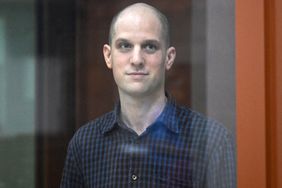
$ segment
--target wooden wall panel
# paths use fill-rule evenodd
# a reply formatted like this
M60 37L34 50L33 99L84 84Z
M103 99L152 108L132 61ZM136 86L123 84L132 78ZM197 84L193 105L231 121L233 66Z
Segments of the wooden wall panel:
M36 74L36 164L36 187L41 188L51 188L59 187L68 143L74 132L75 118L75 0L37 0L37 51Z
M282 187L282 95L282 57L281 53L282 49L282 2L278 0L261 0L257 1L253 0L250 1L236 0L236 40L237 44L236 48L237 68L237 129L238 157L238 187L246 188L244 187L278 188Z
M236 102L237 108L237 126L238 168L238 188L266 188L266 130L265 123L266 119L265 114L265 72L264 31L264 0L251 0L247 1L243 0L236 0L236 72L237 98Z
M267 116L267 120L266 124L267 128L267 187L272 188L278 188L282 187L282 121L282 63L282 57L281 53L282 49L282 2L279 0L265 0L265 23L266 51L266 74L267 88L266 92Z
M280 0L276 0L275 7L276 17L275 21L276 27L276 67L277 74L276 72L277 78L276 77L277 88L276 92L277 100L277 136L278 134L277 143L277 188L281 188L282 186L282 10L282 1Z

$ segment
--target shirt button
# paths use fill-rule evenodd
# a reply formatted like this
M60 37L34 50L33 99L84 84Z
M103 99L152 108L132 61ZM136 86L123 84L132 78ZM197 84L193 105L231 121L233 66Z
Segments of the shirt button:
M136 176L134 173L131 177L133 181L136 181L138 178L137 174Z

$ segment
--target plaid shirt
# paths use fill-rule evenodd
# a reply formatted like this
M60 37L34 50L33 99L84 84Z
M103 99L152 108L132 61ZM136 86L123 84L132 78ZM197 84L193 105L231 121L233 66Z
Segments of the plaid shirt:
M139 136L133 131L123 125L119 118L120 105L116 105L114 110L80 128L75 134L69 144L68 151L61 183L61 188L78 188L82 187L93 188L124 188L128 187L149 188L175 188L179 187L212 188L236 188L236 171L233 139L225 128L217 122L206 118L200 114L184 107L177 106L170 97L162 113L152 125L148 127L144 133Z

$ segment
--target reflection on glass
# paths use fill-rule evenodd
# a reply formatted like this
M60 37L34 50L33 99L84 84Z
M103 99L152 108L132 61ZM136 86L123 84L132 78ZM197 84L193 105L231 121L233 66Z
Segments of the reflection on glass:
M33 20L34 16L33 3L30 1L21 3L17 1L13 2L5 1L0 3L0 188L21 188L26 187L31 188L35 186L34 169L35 169L34 138L34 118L35 94L34 90L35 82L34 78L35 74L34 49L34 24Z

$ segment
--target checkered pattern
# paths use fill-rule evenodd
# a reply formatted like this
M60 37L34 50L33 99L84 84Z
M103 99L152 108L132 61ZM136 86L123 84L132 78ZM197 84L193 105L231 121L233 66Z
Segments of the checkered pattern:
M176 105L173 99L169 98L164 110L158 119L143 134L139 136L129 129L124 126L119 119L119 105L117 105L113 111L89 123L78 130L70 142L61 183L61 188L78 188L82 187L93 188L125 188L129 187L144 188L175 188L179 187L208 188L236 188L236 171L233 139L224 127L215 121L206 118L200 114L193 111L187 108Z

